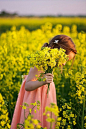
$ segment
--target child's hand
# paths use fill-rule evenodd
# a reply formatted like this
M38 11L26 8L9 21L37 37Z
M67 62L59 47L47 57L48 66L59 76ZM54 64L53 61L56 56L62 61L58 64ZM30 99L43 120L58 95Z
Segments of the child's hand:
M44 84L52 83L53 81L53 76L54 78L53 74L49 73L45 73L47 74L44 74L44 76L46 79L44 82Z

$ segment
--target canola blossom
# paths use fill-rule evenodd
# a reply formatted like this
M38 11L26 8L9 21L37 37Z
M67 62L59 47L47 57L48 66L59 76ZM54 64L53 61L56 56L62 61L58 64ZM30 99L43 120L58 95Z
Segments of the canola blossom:
M47 47L43 48L41 49L43 50L37 51L33 54L30 54L28 57L29 63L30 61L30 66L33 67L34 67L34 66L38 68L38 70L43 70L45 73L47 71L49 66L51 67L51 69L55 67L58 67L63 64L68 60L68 56L65 54L65 50L61 48L59 49L56 48L52 49L51 49Z
M29 128L27 129L34 129L35 126L35 129L40 129L41 128L40 123L40 121L36 119L34 119L32 114L31 114L33 110L34 110L35 114L36 112L36 110L33 109L37 106L37 110L39 110L40 106L40 101L36 101L38 102L32 103L29 104L33 106L32 107L31 109L27 103L23 103L21 106L24 111L24 120L23 124L19 123L17 125L17 129L25 128L25 129ZM29 111L28 114L27 113L28 110ZM26 108L27 110L26 112ZM26 118L26 116L27 116L27 117Z
M63 65L61 64L65 64L63 63L67 62L68 58L68 55L65 54L65 50L61 48L59 49L56 48L52 49L49 47L43 47L42 49L43 50L37 51L34 53L29 55L28 58L28 59L30 63L30 67L34 67L34 66L39 70L45 71L43 72L46 73L52 73L53 69L53 68L58 67ZM40 77L36 78L40 81L45 81L46 79L40 76ZM49 83L48 85L48 91L49 89ZM41 78L40 80L40 78L41 77Z
M4 100L0 92L0 129L6 129L4 128L9 129L10 129L10 121L8 115L7 105Z

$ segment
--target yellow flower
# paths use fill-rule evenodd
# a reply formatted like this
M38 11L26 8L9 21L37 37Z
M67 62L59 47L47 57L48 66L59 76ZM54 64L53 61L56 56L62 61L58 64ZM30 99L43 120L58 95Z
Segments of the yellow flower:
M7 127L10 129L11 125L10 127L9 123L7 123Z
M50 117L50 114L48 112L47 116Z
M60 126L60 122L57 122L57 126Z
M74 113L73 115L71 112L70 117L74 117Z
M26 106L23 105L22 109L26 109Z
M29 124L30 126L30 122L27 118L25 121L25 126L26 128Z
M36 113L36 110L33 111Z
M31 114L32 109L30 107L29 111Z
M68 124L67 129L71 129L70 124L69 126Z
M38 124L38 120L36 119L32 119L33 122L36 126Z
M62 121L64 126L66 123L66 119L63 119Z
M84 127L86 128L86 123L84 123Z
M66 111L63 111L63 116L67 115L66 114Z
M77 124L75 123L77 122L73 121L73 125Z
M37 128L40 129L42 127L39 125L37 125Z
M60 120L63 118L59 117L57 119L58 121L62 121Z
M1 125L4 126L6 122L5 121L1 121Z
M67 107L64 105L61 107L64 109Z
M62 111L62 108L60 108L60 111Z
M4 118L5 120L6 116L2 114L2 116L1 114L3 120Z
M81 99L80 103L82 104L83 102Z
M70 117L68 115L68 119L70 122Z
M31 103L31 105L36 106L37 105L36 101L35 103Z
M29 115L27 119L28 121L32 119L31 115Z
M84 116L84 120L86 120L86 116Z
M52 120L52 119L48 117L46 120L47 122L51 122Z
M71 107L67 105L67 109L71 109Z
M1 93L0 96L0 102L4 101L3 100Z
M46 129L47 129L47 127L43 128Z
M2 109L3 114L6 114L7 110Z
M46 115L45 111L43 114L44 115Z

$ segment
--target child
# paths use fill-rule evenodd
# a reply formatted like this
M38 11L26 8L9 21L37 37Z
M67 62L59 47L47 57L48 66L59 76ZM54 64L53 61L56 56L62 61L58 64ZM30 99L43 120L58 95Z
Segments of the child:
M40 101L40 107L39 112L35 106L35 108L37 111L35 114L33 110L32 113L34 115L34 119L36 119L40 120L41 124L40 122L41 127L47 127L47 129L49 129L50 125L46 120L46 116L43 116L43 112L45 111L45 107L48 106L50 106L50 103L54 103L57 104L56 96L56 92L55 87L53 80L53 74L49 73L43 75L47 78L45 79L47 80L39 82L38 80L37 80L35 75L41 75L39 74L43 71L38 71L38 70L34 65L34 68L31 68L28 75L26 75L21 87L18 97L14 113L11 125L11 129L15 129L17 128L17 124L19 123L23 124L24 120L24 111L20 105L25 102L29 104L29 108L32 108L30 104L35 102ZM52 39L49 43L50 44L46 43L42 46L45 47L50 47L51 49L55 48L59 49L62 48L66 50L66 54L69 56L69 60L74 59L75 55L77 52L75 48L75 44L73 42L71 38L65 35L58 35L53 38ZM47 88L49 88L45 85L49 83L50 83L50 89L48 93L48 98L47 95ZM29 112L30 111L26 110L26 118L27 116ZM55 128L55 123L52 128L53 129Z

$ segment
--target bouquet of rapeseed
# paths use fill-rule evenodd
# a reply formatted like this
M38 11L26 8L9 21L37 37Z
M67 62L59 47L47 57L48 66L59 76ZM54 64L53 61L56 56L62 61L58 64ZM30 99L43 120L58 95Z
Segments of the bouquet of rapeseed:
M58 67L65 63L68 59L68 57L65 53L65 50L61 48L59 49L56 48L52 49L48 47L43 47L42 50L38 51L37 51L34 53L28 56L28 59L30 63L30 67L34 67L34 66L39 70L40 70L44 71L45 75L47 73L52 73L53 69L53 68ZM45 81L45 78L41 77L43 76L43 73L39 75L41 76L37 78L39 81ZM48 91L49 89L49 83L48 85Z

